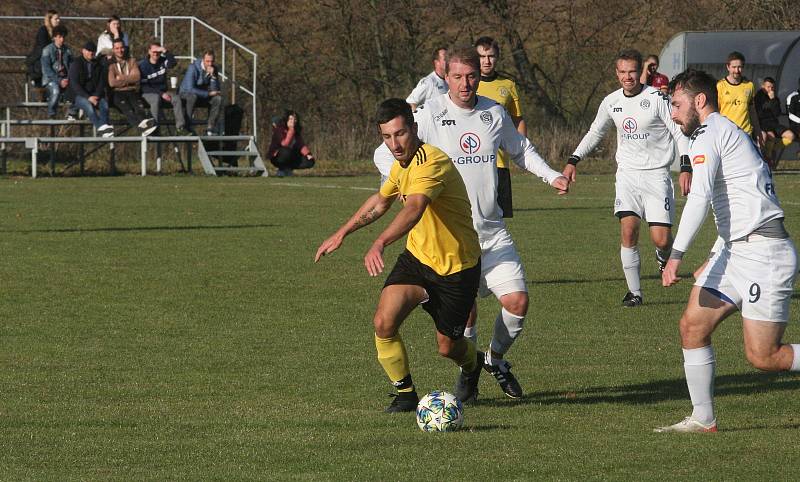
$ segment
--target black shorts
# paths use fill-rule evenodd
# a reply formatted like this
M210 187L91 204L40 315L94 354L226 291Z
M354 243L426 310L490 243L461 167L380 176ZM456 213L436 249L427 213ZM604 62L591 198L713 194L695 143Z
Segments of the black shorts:
M512 190L511 186L510 171L508 168L501 168L497 167L498 177L498 189L497 200L499 205L502 210L502 218L513 218Z
M424 287L430 299L422 304L423 309L429 313L434 320L437 331L451 339L456 340L462 338L470 312L476 298L481 274L480 262L475 266L447 276L438 275L434 270L422 263L406 249L399 257L393 269L386 279L384 287L392 285L414 285Z

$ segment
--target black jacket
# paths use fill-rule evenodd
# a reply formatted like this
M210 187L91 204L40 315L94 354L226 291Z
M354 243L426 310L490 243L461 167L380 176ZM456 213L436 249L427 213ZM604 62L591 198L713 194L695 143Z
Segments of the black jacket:
M80 55L71 63L69 70L69 85L74 95L87 98L93 96L104 97L106 92L107 80L106 67L96 59L90 62ZM89 72L89 64L91 64L91 75Z

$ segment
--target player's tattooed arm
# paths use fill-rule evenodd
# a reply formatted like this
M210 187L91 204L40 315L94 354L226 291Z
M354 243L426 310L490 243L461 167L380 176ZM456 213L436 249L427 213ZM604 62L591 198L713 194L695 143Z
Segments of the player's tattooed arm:
M383 197L380 193L376 193L365 201L352 217L333 234L320 245L315 256L315 263L323 256L331 253L340 247L345 237L349 234L373 222L382 216L391 206L395 197L389 198Z
M361 214L355 221L353 225L354 230L358 229L369 224L373 222L380 217L383 213L378 213L375 208L371 208L366 212Z

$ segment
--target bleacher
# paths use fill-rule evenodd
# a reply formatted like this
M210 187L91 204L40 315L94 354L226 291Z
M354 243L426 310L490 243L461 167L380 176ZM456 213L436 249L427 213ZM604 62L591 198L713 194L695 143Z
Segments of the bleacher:
M144 137L127 132L125 118L114 109L110 109L110 120L115 129L115 136L109 139L98 136L89 120L67 120L64 101L59 104L59 115L47 119L43 88L32 85L23 62L42 17L0 17L0 31L13 36L16 41L3 43L11 52L0 51L0 73L13 80L14 88L0 93L0 174L8 173L9 159L30 155L30 176L37 177L42 164L49 164L49 173L54 176L59 161L58 146L75 146L77 150L65 165L65 169L77 164L82 175L87 158L108 163L110 173L115 174L120 157L138 159L141 175L164 172L165 164L174 163L173 172L195 172L192 159L196 156L204 174L236 173L267 176L267 169L258 151L257 113L255 100L257 69L257 54L201 20L194 17L123 18L123 26L131 25L131 55L138 59L150 38L155 37L168 46L180 62L173 72L180 77L199 52L209 47L216 50L226 104L249 108L239 132L221 122L219 130L224 135L206 136L176 136L171 108L162 109L166 118L155 135ZM62 21L70 30L66 43L75 51L84 40L96 38L105 24L105 17L62 17ZM195 111L194 125L205 125L204 119L196 119L205 110L201 107Z

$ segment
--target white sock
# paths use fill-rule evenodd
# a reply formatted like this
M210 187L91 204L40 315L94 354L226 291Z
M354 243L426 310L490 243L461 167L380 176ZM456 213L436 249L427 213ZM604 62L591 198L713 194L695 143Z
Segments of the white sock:
M477 330L477 325L472 325L474 326L467 326L464 331L464 337L470 340L477 345L477 339L478 335Z
M510 348L522 330L525 317L515 315L502 308L495 321L493 337L490 343L490 350L501 355L500 359Z
M708 424L715 420L713 402L715 363L713 347L709 345L695 349L683 349L685 376L693 407L692 418L704 424Z
M794 352L793 361L791 366L790 371L795 372L800 371L800 344L790 344Z
M620 251L620 256L624 273L629 291L635 295L641 296L640 273L640 258L638 246L636 246L629 248L621 246Z

